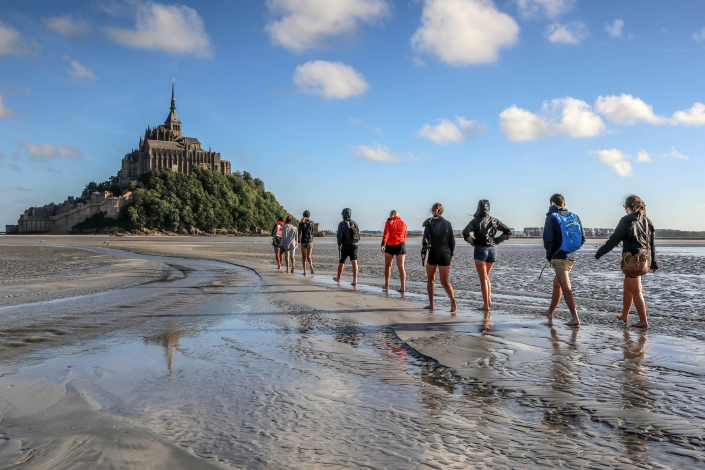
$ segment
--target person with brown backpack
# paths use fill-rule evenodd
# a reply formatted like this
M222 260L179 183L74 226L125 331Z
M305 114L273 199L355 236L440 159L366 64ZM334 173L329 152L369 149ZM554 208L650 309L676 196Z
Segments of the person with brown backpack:
M646 310L646 306L642 291L641 277L650 270L655 274L658 270L656 259L654 236L655 229L651 221L647 218L645 202L639 197L635 195L628 195L625 200L623 206L627 214L620 221L614 232L607 242L596 251L595 258L599 259L613 249L622 241L622 250L621 269L625 276L623 287L623 305L622 312L617 319L627 323L631 306L635 305L640 321L631 325L638 328L649 328Z

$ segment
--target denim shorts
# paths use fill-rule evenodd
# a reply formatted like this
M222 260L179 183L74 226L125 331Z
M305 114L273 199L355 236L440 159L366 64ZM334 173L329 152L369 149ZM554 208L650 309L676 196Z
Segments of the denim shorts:
M489 263L495 263L496 259L496 247L475 246L474 251L474 260Z

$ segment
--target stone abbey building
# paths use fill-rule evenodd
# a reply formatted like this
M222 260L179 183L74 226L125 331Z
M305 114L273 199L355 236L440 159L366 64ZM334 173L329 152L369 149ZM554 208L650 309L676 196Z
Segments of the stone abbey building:
M123 157L119 183L123 188L147 171L163 168L169 168L175 172L190 173L195 166L228 175L232 172L230 161L221 160L220 153L203 150L198 139L182 136L182 124L176 112L173 82L170 112L164 124L152 129L148 127L144 136L140 138L138 149ZM17 225L6 225L6 233L69 233L74 225L101 211L106 217L117 218L121 210L129 204L130 193L117 197L108 192L92 192L84 191L80 197L70 197L62 203L29 208L20 217Z
M195 166L228 175L231 173L231 165L229 161L221 160L221 153L203 150L198 139L190 137L184 137L182 133L182 124L176 112L174 87L172 82L172 95L170 112L164 124L152 129L148 126L144 136L140 138L138 150L134 150L123 158L121 172L120 185L124 187L128 185L130 181L137 180L145 172L162 168L168 168L175 172L190 173Z

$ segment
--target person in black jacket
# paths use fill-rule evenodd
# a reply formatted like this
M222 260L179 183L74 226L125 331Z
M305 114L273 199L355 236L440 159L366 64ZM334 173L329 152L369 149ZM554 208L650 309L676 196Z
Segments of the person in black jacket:
M490 201L483 199L478 202L477 209L472 219L463 231L463 238L474 247L474 257L476 269L479 276L484 306L478 310L489 311L491 306L491 290L490 273L496 260L496 245L508 239L511 235L511 229L496 218L490 216ZM503 233L500 237L494 238L499 230Z
M655 230L653 224L646 216L646 207L644 201L636 195L630 195L626 198L623 206L627 214L620 221L613 234L604 245L600 247L596 253L594 258L599 259L622 242L623 259L625 254L637 255L641 252L647 254L647 262L650 270L655 274L658 270L654 239ZM623 306L622 313L616 318L626 323L633 303L641 320L631 326L641 328L649 328L646 310L646 306L643 296L642 289L641 276L632 277L626 274L623 285Z
M441 203L435 203L431 209L432 217L423 222L424 232L422 246L422 256L426 254L427 248L431 247L426 261L427 283L427 291L429 299L429 304L426 309L434 310L434 287L437 269L440 274L440 281L451 302L450 312L453 313L458 309L452 286L449 281L450 265L455 246L454 233L450 222L442 217L444 209Z
M305 210L298 226L298 243L302 253L303 275L307 276L306 267L306 263L308 262L311 274L314 275L314 270L312 264L312 255L314 231L314 224L310 219L310 211Z
M540 312L549 319L549 324L553 324L553 315L563 294L571 315L571 320L565 324L569 326L579 326L580 322L569 276L575 261L575 251L567 253L561 249L563 239L559 222L553 214L558 214L564 217L570 216L571 212L567 211L565 200L562 194L551 195L549 211L546 215L543 237L544 245L546 252L546 258L553 268L555 273L551 303L548 310ZM581 246L585 243L584 231L582 235ZM583 225L578 216L578 222L582 230Z
M359 236L359 227L355 221L351 218L352 212L350 208L344 208L341 214L343 220L339 223L337 233L337 241L339 253L339 261L337 275L332 279L339 284L342 276L345 260L349 257L352 266L353 278L351 285L356 286L358 275L358 264L357 260L358 254L358 246L352 235L356 230Z

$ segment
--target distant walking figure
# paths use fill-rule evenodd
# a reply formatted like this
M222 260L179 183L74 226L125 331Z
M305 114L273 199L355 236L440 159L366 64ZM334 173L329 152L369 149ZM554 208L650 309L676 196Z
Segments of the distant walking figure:
M623 205L626 215L620 221L613 234L604 245L600 247L596 253L594 258L599 259L622 242L622 253L621 270L625 274L622 313L617 318L627 324L632 303L636 309L639 317L639 322L632 324L636 328L649 328L646 310L646 305L643 297L641 277L650 270L655 274L658 270L654 239L655 230L652 223L646 216L646 206L643 200L635 195L628 195Z
M432 217L423 222L424 232L422 246L422 257L429 253L425 259L427 278L427 291L429 299L429 304L426 309L434 310L434 287L437 269L440 274L440 281L451 302L451 314L457 311L457 303L454 296L454 292L449 280L451 260L454 252L455 244L453 229L451 223L442 217L444 210L442 203L435 203L430 210Z
M566 210L565 199L562 194L553 194L550 199L550 207L546 217L543 235L544 246L546 251L546 257L553 268L555 273L551 303L548 310L540 312L549 319L549 324L553 324L553 316L563 294L571 315L571 320L565 324L569 326L578 326L580 322L569 276L575 262L575 253L585 242L581 221L578 216Z
M281 243L281 238L284 222L284 217L279 217L272 230L272 244L274 248L275 256L278 268L281 269L282 262Z
M305 209L303 216L298 225L298 240L302 255L303 271L303 275L306 276L306 263L308 262L311 274L314 275L314 270L312 264L312 255L314 231L314 224L310 219L310 212Z
M399 273L401 287L399 292L405 292L406 273L404 264L405 262L406 249L405 242L407 234L407 225L400 217L398 211L392 210L389 217L386 221L381 245L381 250L385 257L385 282L383 289L387 290L389 287L392 269L392 262L395 257Z
M297 230L292 224L292 215L287 215L282 231L281 242L281 252L285 260L287 273L288 272L294 273L295 259L294 255L297 244L298 235ZM291 263L291 269L290 266L290 261Z
M351 217L351 209L346 208L341 213L343 220L339 224L337 232L337 241L339 252L339 262L337 276L332 279L340 284L340 282L344 268L345 259L350 258L353 272L353 280L352 285L357 285L358 271L357 254L358 244L360 237L360 233L358 225Z
M478 273L483 299L483 307L478 310L489 311L492 304L490 274L496 260L496 245L508 239L511 235L511 229L499 220L490 216L490 201L483 199L478 202L477 209L472 219L463 231L463 238L474 247L474 257L476 269ZM494 238L498 231L502 232L502 236Z

